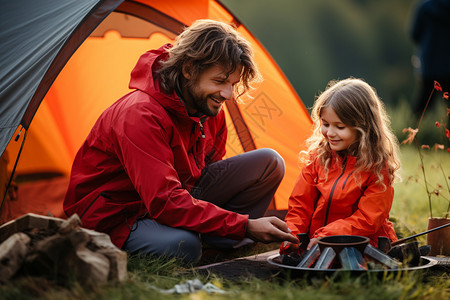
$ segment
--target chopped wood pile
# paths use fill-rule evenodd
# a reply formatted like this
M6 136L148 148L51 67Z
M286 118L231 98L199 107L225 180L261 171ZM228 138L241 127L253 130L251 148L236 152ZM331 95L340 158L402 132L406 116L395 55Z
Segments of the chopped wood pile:
M112 244L110 237L106 234L82 228L80 218L76 214L66 220L33 214L27 214L0 226L0 282L5 282L19 276L41 276L61 282L74 279L86 286L94 286L111 280L124 281L127 275L127 254Z

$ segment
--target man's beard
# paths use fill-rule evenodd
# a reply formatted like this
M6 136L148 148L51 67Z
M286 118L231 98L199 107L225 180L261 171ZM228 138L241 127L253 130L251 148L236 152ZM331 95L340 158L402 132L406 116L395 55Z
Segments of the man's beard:
M204 96L197 92L194 86L195 86L196 82L190 82L186 85L188 97L192 100L192 104L194 105L194 109L203 114L207 116L212 117L216 116L220 112L221 108L216 111L213 111L209 108L208 103L208 98L212 97L212 95L208 95Z

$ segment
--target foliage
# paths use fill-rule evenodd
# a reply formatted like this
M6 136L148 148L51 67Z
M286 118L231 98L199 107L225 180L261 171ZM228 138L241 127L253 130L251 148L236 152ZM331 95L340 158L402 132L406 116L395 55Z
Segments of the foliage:
M403 145L401 148L401 173L402 181L396 183L394 186L395 191L393 204L390 215L395 221L397 234L401 237L409 236L426 230L428 219L423 217L429 215L429 210L426 191L423 182L421 172L420 161L417 157L417 151L413 145ZM438 164L442 163L444 169L450 170L450 159L448 159L448 153L441 151L428 151L425 160L425 166L428 176L428 180L431 186L437 186L440 182L442 183L443 178L439 170ZM434 212L440 215L444 215L448 206L448 202L443 197L435 198L432 203L432 208ZM419 237L419 244L425 244L426 235Z
M414 46L409 35L409 29L414 9L419 0L376 1L362 0L342 0L338 1L326 0L285 0L281 1L263 0L252 1L232 0L221 0L257 37L278 63L307 107L312 106L315 97L331 79L342 79L351 76L364 79L376 87L379 94L385 102L391 105L403 97L411 99L414 91L414 72L410 59L414 53Z
M411 127L403 129L403 133L408 133L408 137L401 144L409 144L413 143L417 150L419 156L422 178L427 195L429 207L429 213L431 218L433 217L432 208L432 197L435 196L439 197L440 196L447 200L448 204L446 213L443 215L447 219L450 208L450 198L449 196L450 192L449 179L441 162L437 163L438 170L436 171L442 174L443 184L438 184L435 186L431 185L428 179L428 173L426 169L424 152L431 149L438 150L446 150L446 152L450 153L450 147L436 143L431 147L428 145L420 145L417 139L417 135L420 129L421 124L427 108L435 90L442 92L442 89L439 83L435 81L435 85L430 95L419 121L417 128L411 128ZM445 122L447 121L450 113L450 111L447 107L446 112L445 120L441 121L435 121L435 126L440 130L442 130L444 138L443 140L446 145L450 140L450 132ZM443 98L448 101L448 92L443 92Z

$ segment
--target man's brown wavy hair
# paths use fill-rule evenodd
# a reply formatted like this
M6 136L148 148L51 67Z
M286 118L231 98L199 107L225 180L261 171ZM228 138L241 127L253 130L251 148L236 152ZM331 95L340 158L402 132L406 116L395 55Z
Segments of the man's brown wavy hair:
M249 42L238 33L235 28L230 25L221 22L210 20L197 20L191 26L186 28L175 40L174 46L168 49L169 57L166 61L161 61L161 66L158 72L161 88L167 93L173 92L181 81L183 64L188 63L190 66L190 70L193 78L197 78L201 72L212 66L219 65L225 67L228 75L233 73L240 64L243 68L240 81L235 87L234 93L236 100L252 88L252 83L260 81L261 77L253 58L253 50Z

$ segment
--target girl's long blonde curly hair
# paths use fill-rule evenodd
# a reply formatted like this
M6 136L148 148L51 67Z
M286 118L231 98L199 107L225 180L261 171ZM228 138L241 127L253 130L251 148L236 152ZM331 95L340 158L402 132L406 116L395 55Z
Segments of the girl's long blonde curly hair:
M350 78L340 81L330 81L326 89L316 100L313 106L311 114L314 126L313 134L307 141L309 157L315 156L328 172L333 155L330 146L321 132L321 111L326 107L332 108L343 123L356 129L357 133L357 142L354 149L349 153L357 158L355 175L365 171L374 172L378 178L378 183L383 185L383 169L387 168L389 179L389 184L393 183L398 176L395 172L400 168L399 147L397 139L390 128L390 121L383 103L378 96L374 88L361 79Z

